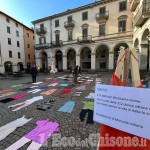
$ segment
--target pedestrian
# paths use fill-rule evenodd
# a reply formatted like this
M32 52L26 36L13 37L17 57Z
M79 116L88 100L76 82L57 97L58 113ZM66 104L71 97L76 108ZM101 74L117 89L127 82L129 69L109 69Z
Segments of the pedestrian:
M38 66L37 69L38 75L40 72L40 66Z
M69 67L70 70L70 73L72 73L72 67L70 65L70 69Z
M74 70L74 82L77 83L78 71L78 66L76 66Z
M36 79L37 73L38 72L36 68L35 63L31 69L32 82L35 83L36 83Z
M81 67L79 66L78 70L78 74L81 74Z

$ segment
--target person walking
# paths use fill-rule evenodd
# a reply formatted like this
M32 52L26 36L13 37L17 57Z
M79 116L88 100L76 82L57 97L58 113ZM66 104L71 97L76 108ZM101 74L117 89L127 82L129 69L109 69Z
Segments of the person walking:
M78 71L78 66L76 66L74 70L74 82L77 83Z
M31 69L32 82L35 83L36 83L36 79L37 73L38 72L36 68L35 63Z
M79 66L78 70L78 74L81 74L81 67Z

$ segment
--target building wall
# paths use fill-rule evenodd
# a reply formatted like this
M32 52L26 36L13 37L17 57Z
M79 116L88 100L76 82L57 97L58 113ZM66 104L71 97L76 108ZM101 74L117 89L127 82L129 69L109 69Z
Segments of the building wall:
M1 23L0 30L0 36L1 54L1 61L0 72L4 72L4 64L7 60L8 61L12 62L13 67L13 71L17 71L18 69L17 65L19 61L20 62L23 63L24 66L25 62L24 50L23 33L23 26L19 24L18 23L18 27L16 27L16 22L14 20L10 19L10 23L6 22L6 16L0 13L0 25ZM12 51L12 58L9 58L9 50ZM11 27L10 28L10 32L12 33L7 33L7 26ZM8 38L11 38L11 45L8 45ZM16 30L19 31L19 37L16 36ZM20 52L21 56L20 60L18 57L18 52ZM17 47L17 41L19 41L20 45L20 47Z
M24 42L25 56L25 67L27 68L29 63L31 65L35 63L35 58L34 57L35 53L34 46L34 35L33 30L29 30L29 29L24 27L23 32L24 30ZM30 58L27 56L30 55ZM29 47L28 49L28 45L29 43ZM28 35L27 34L29 34L29 38Z
M48 32L45 35L49 44L51 41L55 41L55 31L59 30L60 32L60 38L63 42L63 46L59 47L50 47L47 49L43 48L39 50L36 50L36 63L41 66L41 55L44 51L47 55L48 59L48 66L53 66L55 69L56 65L56 54L59 49L62 53L62 57L63 57L61 64L62 64L62 69L65 70L67 69L67 60L68 62L67 55L69 50L71 49L75 50L76 54L75 58L76 60L76 65L82 65L81 62L83 61L80 55L81 55L81 51L85 48L89 49L91 52L91 59L90 57L91 65L91 69L94 70L99 67L97 65L98 62L96 54L97 50L104 44L107 48L108 53L106 57L107 61L107 70L113 70L114 68L114 57L116 48L117 46L117 50L122 44L126 44L131 50L133 44L132 39L132 14L130 11L129 5L127 2L127 10L125 11L119 12L119 4L120 0L115 0L117 1L111 1L110 3L106 3L101 5L92 7L84 10L79 10L75 12L70 13L59 17L59 14L56 18L55 16L38 22L34 24L35 30L39 27L41 23L44 23L44 26L47 27ZM96 21L95 17L96 13L99 13L99 8L103 6L106 6L106 11L109 11L109 17L107 21L106 22L106 34L103 36L99 36L99 25ZM92 35L93 39L93 42L89 43L84 43L80 44L77 42L77 38L81 36L82 36L82 30L81 26L84 24L88 24L88 35ZM64 26L64 22L67 21L67 17L71 15L75 22L75 26L73 30L73 41L68 41L68 32L65 28ZM118 33L118 17L120 17L121 16L127 16L126 31L127 32ZM84 21L82 21L82 13L88 11L88 20ZM35 44L39 44L39 37L41 37L35 33ZM55 27L55 20L59 20L59 27ZM102 57L101 62L103 59Z

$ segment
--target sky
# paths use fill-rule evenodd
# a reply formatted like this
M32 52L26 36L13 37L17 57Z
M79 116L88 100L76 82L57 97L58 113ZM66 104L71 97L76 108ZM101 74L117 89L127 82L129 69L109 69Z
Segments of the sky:
M94 2L97 0L0 0L0 11L1 11L10 16L18 21L22 23L30 28L34 26L33 25L31 22L36 20L56 14L66 11L67 9L71 9L86 5L87 4L89 4Z

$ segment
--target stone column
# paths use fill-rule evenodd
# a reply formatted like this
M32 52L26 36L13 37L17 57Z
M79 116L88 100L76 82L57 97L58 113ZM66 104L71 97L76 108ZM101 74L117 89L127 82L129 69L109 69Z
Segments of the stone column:
M80 66L82 68L80 65L81 65L80 59L80 55L78 54L76 54L76 67L77 65Z
M110 51L112 52L109 52L109 59L108 62L109 60L108 64L109 62L108 66L108 70L114 70L114 52Z
M95 64L96 66L96 58L95 53L91 53L91 70L95 71L96 67Z
M63 71L67 70L67 55L63 55Z

